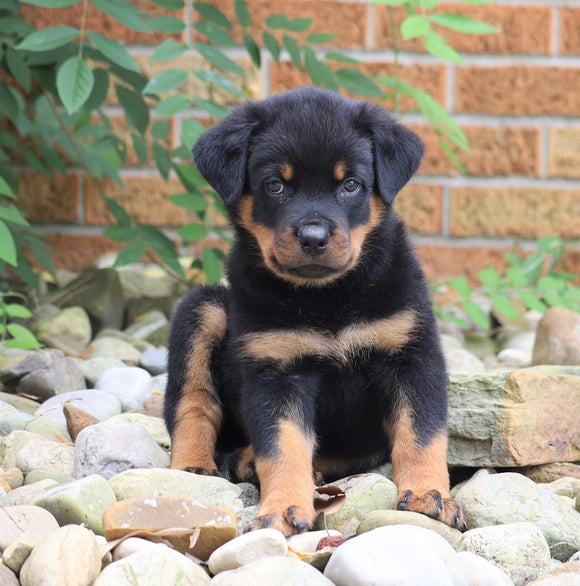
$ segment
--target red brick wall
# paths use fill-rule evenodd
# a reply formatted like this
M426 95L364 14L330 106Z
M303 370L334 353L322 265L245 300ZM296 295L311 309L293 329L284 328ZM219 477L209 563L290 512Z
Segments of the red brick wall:
M408 41L401 56L402 78L428 91L453 114L470 139L472 154L458 154L468 173L461 176L438 148L435 134L418 113L408 113L402 119L424 138L428 150L416 180L398 197L397 205L413 235L430 278L466 273L470 275L487 264L503 265L503 250L521 246L529 248L537 236L554 235L570 240L580 238L580 4L575 0L501 0L488 7L449 3L442 10L460 12L502 28L501 34L478 37L452 33L445 33L465 59L464 65L444 64L421 51L420 42ZM47 181L23 171L21 204L30 212L32 220L42 226L55 249L57 264L78 269L106 250L119 247L100 236L101 227L111 220L90 182L77 173ZM284 12L291 17L307 16L315 19L315 31L336 33L335 46L366 62L363 70L371 74L393 74L392 43L386 8L349 0L248 0L254 27L260 27L269 13ZM152 165L141 169L132 156L128 160L133 167L124 172L126 186L105 185L106 194L119 200L136 220L167 228L170 234L189 218L164 198L180 189L176 178L164 183ZM254 97L261 97L306 83L305 77L291 68L285 55L277 66L264 51L262 71L257 72L237 51L232 54L248 72L247 91ZM143 70L153 73L176 64L149 63L147 58L164 36L149 36L127 30L96 11L89 11L87 26L126 42ZM39 27L57 24L80 25L79 6L67 9L45 10L23 4L22 12ZM580 272L580 244L570 242L566 268ZM181 120L200 114L195 111L176 117L173 124L173 142L177 145ZM228 15L233 16L233 0L211 0ZM113 94L108 101L111 114L120 115ZM192 90L203 96L204 87L196 80ZM115 123L120 130L126 125L121 118Z

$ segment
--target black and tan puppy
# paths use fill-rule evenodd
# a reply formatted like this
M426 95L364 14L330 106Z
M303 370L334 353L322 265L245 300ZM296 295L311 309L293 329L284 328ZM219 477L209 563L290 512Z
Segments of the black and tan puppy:
M383 108L319 89L303 88L239 107L199 139L193 153L200 172L225 201L237 236L226 267L230 286L205 286L192 291L181 303L174 318L169 351L169 377L164 414L172 437L172 468L217 475L216 454L227 454L228 473L239 481L259 477L262 503L250 528L275 527L287 535L307 529L313 521L314 471L329 480L366 470L390 459L399 493L398 508L423 513L455 527L464 527L462 512L450 495L446 456L446 374L425 279L400 219L392 210L393 199L418 168L424 149L419 137L393 120Z

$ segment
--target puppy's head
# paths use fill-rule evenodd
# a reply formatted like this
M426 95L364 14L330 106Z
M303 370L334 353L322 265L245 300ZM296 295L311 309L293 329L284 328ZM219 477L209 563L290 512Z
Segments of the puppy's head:
M345 98L333 92L309 87L280 94L259 102L251 102L237 108L218 125L203 135L194 147L194 157L199 170L224 201L236 226L246 231L256 240L265 266L279 277L297 285L321 286L336 279L355 266L359 259L366 238L381 222L386 209L390 207L396 195L418 168L423 152L423 144L417 136L399 124L381 107Z

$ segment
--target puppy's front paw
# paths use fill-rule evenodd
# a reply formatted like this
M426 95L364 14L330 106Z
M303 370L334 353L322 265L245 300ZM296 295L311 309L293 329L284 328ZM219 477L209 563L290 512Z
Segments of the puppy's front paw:
M398 496L397 509L400 510L417 512L442 522L454 528L465 531L467 527L460 505L452 498L442 498L441 494L436 490L429 491L422 495L417 495L411 490L407 490Z
M284 510L277 512L273 511L269 512L265 511L261 507L256 517L250 522L245 531L247 532L265 528L273 528L279 530L286 536L288 536L306 531L314 521L315 515L314 509L308 509L297 506L290 506Z

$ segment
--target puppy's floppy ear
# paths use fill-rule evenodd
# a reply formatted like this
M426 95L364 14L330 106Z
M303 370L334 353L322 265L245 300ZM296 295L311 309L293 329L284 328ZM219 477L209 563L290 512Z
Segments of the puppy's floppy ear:
M252 132L259 122L257 110L254 104L249 103L236 108L218 124L209 130L200 137L193 148L194 160L201 174L221 197L226 205L233 205L242 194L245 185L247 152Z
M378 194L385 204L391 205L396 195L410 179L419 167L424 151L424 144L418 136L407 128L396 122L392 116L382 107L368 103L363 103L359 117L359 122L373 141L376 186L378 190Z

